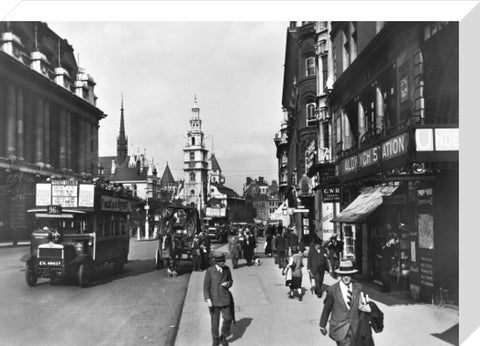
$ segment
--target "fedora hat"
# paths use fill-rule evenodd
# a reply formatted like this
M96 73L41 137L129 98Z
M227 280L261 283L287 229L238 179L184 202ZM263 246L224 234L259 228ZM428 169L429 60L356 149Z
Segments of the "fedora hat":
M354 268L352 261L348 260L341 260L339 266L335 271L337 274L346 275L352 274L358 272L358 270Z
M225 262L225 255L222 253L216 253L214 256L215 262L223 262L221 261Z

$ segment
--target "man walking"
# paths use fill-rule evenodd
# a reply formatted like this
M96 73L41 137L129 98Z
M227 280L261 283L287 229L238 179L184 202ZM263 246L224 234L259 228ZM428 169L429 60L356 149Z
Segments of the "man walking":
M220 345L224 346L228 345L227 338L230 332L230 328L231 324L234 319L234 313L233 298L229 290L233 283L231 272L228 266L225 265L225 254L215 254L214 258L215 264L209 267L206 272L204 280L204 295L205 301L208 305L211 318L211 330L213 341L212 345L216 346ZM222 314L223 320L220 336L219 331L220 312Z
M335 270L340 276L340 281L328 288L323 310L320 319L320 330L323 335L327 334L326 324L331 313L329 333L330 337L335 340L338 346L354 346L354 342L361 316L360 311L370 313L371 309L363 297L362 288L361 284L352 281L352 274L357 272L350 260L342 260L339 265L339 268Z
M308 260L307 267L310 277L313 277L315 281L315 293L319 299L322 297L322 289L324 278L325 271L327 267L327 255L326 251L322 246L322 242L320 238L315 238L314 245L310 247L307 257Z

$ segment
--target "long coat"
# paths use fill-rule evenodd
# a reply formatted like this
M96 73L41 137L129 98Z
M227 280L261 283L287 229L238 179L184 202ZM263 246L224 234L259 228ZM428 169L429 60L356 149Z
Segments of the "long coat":
M336 341L340 341L345 338L350 328L356 333L357 331L360 318L359 301L362 288L361 284L352 281L352 298L351 309L348 308L342 295L340 287L340 282L338 282L327 289L327 295L324 302L324 306L320 320L320 327L325 328L330 315L331 313L329 333L331 338Z
M218 307L222 307L231 305L232 301L232 297L229 288L233 285L233 281L230 269L228 266L223 266L221 275L215 265L211 265L206 271L204 281L204 295L205 301L210 298L213 306ZM228 282L227 287L223 287L221 283Z
M320 249L320 253L316 250L314 246L310 246L310 248L307 257L307 269L311 271L313 275L314 274L318 273L317 272L321 273L325 271L327 267L327 255L326 251L323 247L321 248Z

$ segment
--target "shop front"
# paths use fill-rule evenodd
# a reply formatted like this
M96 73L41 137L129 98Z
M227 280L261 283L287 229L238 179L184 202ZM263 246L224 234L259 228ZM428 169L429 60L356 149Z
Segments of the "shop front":
M341 239L343 243L343 257L354 260L362 278L379 284L384 291L397 290L408 292L413 299L433 303L458 302L458 156L456 135L458 128L431 128L423 126L405 130L360 150L338 161L338 176L342 193L342 204L347 206L333 217L332 221L339 226Z

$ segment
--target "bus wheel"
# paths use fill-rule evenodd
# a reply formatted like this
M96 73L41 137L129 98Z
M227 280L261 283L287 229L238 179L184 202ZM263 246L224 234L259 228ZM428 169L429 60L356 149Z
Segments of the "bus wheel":
M82 264L79 266L78 275L78 279L80 287L84 288L88 286L89 280L89 274L90 274L86 264Z
M32 262L33 261L28 261L26 265L26 269L25 274L27 284L31 287L35 286L37 282L38 278L38 277L35 266Z

